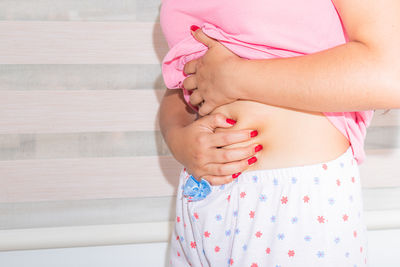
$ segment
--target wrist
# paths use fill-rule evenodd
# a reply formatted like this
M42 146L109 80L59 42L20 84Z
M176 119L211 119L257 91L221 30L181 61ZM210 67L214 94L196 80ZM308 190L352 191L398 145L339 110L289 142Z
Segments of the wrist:
M235 96L236 94L236 99L243 99L241 100L249 99L248 96L249 78L250 76L246 73L250 73L248 71L251 60L245 59L247 58L240 58L238 63L236 65L236 69L234 73L236 73L235 78L236 80L234 84L236 85Z

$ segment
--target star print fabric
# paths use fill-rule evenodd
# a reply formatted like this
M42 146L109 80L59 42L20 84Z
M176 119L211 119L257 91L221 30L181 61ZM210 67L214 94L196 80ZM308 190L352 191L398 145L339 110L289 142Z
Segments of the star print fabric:
M191 266L196 267L219 267L224 266L255 267L270 267L339 266L343 267L366 266L367 244L366 227L364 223L360 178L358 166L350 148L334 160L314 164L277 169L259 170L245 172L233 182L220 186L212 186L212 191L203 201L189 202L182 194L182 187L190 176L185 169L181 171L179 189L177 195L175 225L170 242L170 266L177 267Z

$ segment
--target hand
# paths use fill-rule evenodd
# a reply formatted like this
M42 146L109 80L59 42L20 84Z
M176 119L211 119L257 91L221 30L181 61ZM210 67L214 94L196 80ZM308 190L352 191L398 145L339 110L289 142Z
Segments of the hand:
M240 98L239 83L237 79L240 74L238 70L238 66L243 63L244 59L238 56L225 47L218 41L206 35L200 28L192 32L194 38L204 44L208 47L208 51L200 58L187 62L184 67L185 74L193 74L183 80L183 85L185 89L194 91L190 97L190 103L195 106L201 104L199 110L199 114L203 116L209 113L219 106L236 101Z
M203 117L195 121L186 127L171 129L168 135L168 141L170 149L175 158L186 167L187 171L199 180L202 178L206 180L212 185L219 185L231 182L236 178L238 173L243 171L249 167L248 159L254 156L257 144L252 144L244 147L228 148L222 148L225 146L250 140L252 130L234 130L214 133L215 128L227 128L232 127L232 124L228 123L225 116L221 114L211 114Z

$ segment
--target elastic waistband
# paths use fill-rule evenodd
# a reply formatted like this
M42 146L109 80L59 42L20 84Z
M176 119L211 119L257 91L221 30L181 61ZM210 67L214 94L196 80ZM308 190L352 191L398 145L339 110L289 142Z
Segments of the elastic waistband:
M325 176L333 173L349 171L351 169L358 167L353 155L352 150L350 145L347 150L342 154L335 159L314 164L296 166L290 167L270 169L266 169L247 171L243 172L237 179L238 182L249 182L254 181L255 177L263 178L267 180L271 179L280 178L307 177L312 178L320 176Z

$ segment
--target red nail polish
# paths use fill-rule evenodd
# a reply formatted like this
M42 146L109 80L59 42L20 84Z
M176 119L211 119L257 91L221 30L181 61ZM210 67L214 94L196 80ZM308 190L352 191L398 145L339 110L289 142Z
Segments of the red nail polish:
M227 120L226 118L226 122L232 125L233 125L237 122L236 121L228 118Z
M253 130L250 134L250 135L252 138L258 135L258 131L257 130Z
M199 27L195 25L191 25L190 29L192 30L190 31L197 31L195 30L199 29Z
M257 145L255 148L255 152L257 152L263 149L263 146L261 145Z
M248 164L250 165L255 163L257 160L257 159L255 156L253 157L248 160Z
M232 178L235 179L242 173L240 172L237 173L232 175Z

